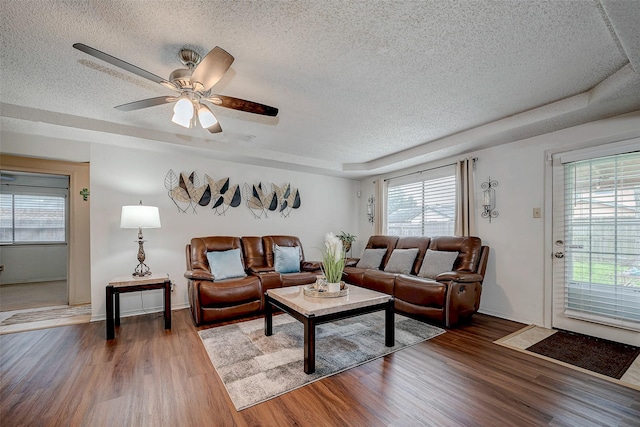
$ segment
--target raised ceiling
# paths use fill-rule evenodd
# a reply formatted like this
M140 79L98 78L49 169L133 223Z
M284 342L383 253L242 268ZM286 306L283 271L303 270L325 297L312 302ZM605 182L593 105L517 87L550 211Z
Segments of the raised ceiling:
M2 27L0 114L3 132L129 145L133 147L172 144L213 157L247 163L356 178L383 173L640 109L640 1L510 1L349 1L107 1L3 0L0 4ZM177 54L181 46L193 47L203 55L218 45L236 57L232 67L214 88L214 92L279 107L279 117L269 118L217 107L214 111L225 131L212 135L200 128L185 129L170 122L173 104L129 112L118 111L112 107L142 99L172 94L169 90L71 48L79 41L165 78L180 65Z

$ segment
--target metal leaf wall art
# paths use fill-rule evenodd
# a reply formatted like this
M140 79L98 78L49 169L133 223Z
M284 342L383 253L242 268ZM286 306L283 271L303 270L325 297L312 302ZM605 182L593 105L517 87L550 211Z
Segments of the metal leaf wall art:
M279 212L284 218L289 217L292 210L299 208L301 204L301 200L299 192L296 188L292 188L288 183L280 187L272 183L269 190L268 184L260 183L252 185L245 183L243 187L243 195L247 206L255 218L268 218L268 212Z
M204 184L201 185L200 181L196 173L194 172L187 176L184 172L180 173L179 178L171 168L165 176L165 187L167 188L169 196L180 212L185 212L190 209L194 213L196 213L196 208L200 206L204 207L211 204L211 207L217 215L224 215L229 207L238 207L241 203L241 197L239 185L230 186L229 178L224 178L217 181L206 174L204 176Z

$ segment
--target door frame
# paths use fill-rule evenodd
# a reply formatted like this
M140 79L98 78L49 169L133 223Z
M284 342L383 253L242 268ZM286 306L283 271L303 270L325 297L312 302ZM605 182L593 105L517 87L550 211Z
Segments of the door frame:
M23 172L64 175L69 176L69 233L67 271L69 305L91 303L90 220L90 202L80 194L81 189L90 189L89 163L79 163L8 155L0 154L0 168Z
M571 145L545 150L544 189L544 294L543 316L544 327L553 329L553 265L554 261L553 254L554 250L553 239L553 156L562 153L585 151L586 152L593 151L594 153L620 147L636 147L638 143L637 139L640 138L640 131L633 131L614 136L596 139L575 145ZM638 333L595 323L583 322L589 325L587 334L607 339L612 339L609 335L612 330L616 331L616 340L640 347L640 337Z

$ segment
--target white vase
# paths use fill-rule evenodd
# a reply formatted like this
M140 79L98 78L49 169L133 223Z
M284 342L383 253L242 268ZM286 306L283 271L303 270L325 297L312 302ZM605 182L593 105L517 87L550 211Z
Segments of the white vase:
M336 283L332 283L328 282L326 284L327 288L327 292L334 293L340 292L341 284L340 282Z

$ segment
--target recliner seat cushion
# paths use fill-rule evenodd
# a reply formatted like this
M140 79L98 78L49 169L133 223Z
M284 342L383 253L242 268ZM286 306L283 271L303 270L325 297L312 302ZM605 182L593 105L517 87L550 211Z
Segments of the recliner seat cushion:
M411 248L409 249L394 249L389 260L386 265L384 269L385 272L406 274L410 274L415 260L418 254L418 248Z

